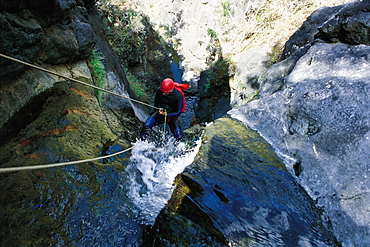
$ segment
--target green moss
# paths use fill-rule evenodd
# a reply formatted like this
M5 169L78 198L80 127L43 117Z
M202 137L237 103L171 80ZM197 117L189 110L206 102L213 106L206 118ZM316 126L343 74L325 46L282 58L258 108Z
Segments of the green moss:
M106 82L105 75L106 77L104 66L102 62L102 57L101 53L94 49L93 49L91 54L88 59L88 63L93 79L94 85L100 88L104 87L103 86ZM100 103L101 103L101 99L102 91L100 90L96 90L96 96L99 102Z
M271 146L255 131L245 126L239 121L228 118L221 118L216 120L214 124L207 128L202 138L203 144L197 156L197 157L208 156L208 158L217 160L228 159L227 154L235 160L240 159L240 163L244 163L243 159L247 157L258 160L254 164L260 164L271 165L279 168L285 170L285 166L281 160L276 154ZM212 157L210 150L215 142L220 143L220 146L228 146L228 152L219 157ZM206 162L197 162L201 164ZM232 153L234 149L236 153Z
M180 174L175 178L174 184L176 187L173 192L171 197L167 204L167 206L170 210L174 212L175 211L180 207L185 196L191 192L190 188L189 188L183 180Z

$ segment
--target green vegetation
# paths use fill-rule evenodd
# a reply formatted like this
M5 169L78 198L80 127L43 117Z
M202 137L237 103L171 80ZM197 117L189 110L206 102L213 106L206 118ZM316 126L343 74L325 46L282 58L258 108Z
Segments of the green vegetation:
M220 85L218 84L223 84L223 82L226 78L227 82L231 74L233 74L233 68L231 60L227 58L220 57L211 67L207 73L211 84L217 87Z
M112 31L109 37L108 37L112 46L114 47L118 54L122 56L122 55L126 56L133 52L140 54L144 52L145 48L145 44L144 40L146 36L146 32L143 26L143 30L135 30L135 26L127 25L123 27L117 26L119 27L112 28ZM132 18L137 15L133 15L127 18Z
M142 17L135 10L129 9L121 10L118 5L113 5L107 2L103 2L99 7L103 10L104 16L103 20L104 20L108 36L107 37L111 46L114 50L125 62L129 60L133 57L142 55L145 51L145 40L147 36L147 29L142 22ZM127 67L127 63L125 66Z
M215 13L221 18L217 21L219 22L221 26L226 26L233 23L234 21L233 14L234 16L235 11L233 10L233 6L230 1L231 0L228 0L224 2L221 2L221 5L216 8L215 11Z
M145 76L148 72L144 71L138 76L131 69L131 64L146 63L147 51L146 40L150 34L148 26L149 21L134 10L130 9L122 8L122 3L120 4L115 1L103 1L99 7L104 12L104 24L106 28L107 38L114 51L122 60L122 67L124 68L126 76L132 90L142 101L149 102L151 101L148 90L151 90L145 84Z
M209 36L212 38L217 38L217 34L216 31L212 30L214 29L209 28L207 31Z
M230 67L231 62L229 59L225 59L221 56L210 68L207 72L208 82L210 82L205 85L205 88L206 92L211 92L210 105L211 107L215 107L215 106L217 102L221 97L226 96L230 94L230 88L229 84L230 74Z
M88 59L88 65L93 79L94 85L100 88L102 88L105 83L106 83L104 66L101 60L103 58L102 57L101 53L94 49L93 49L91 54ZM96 90L96 95L99 103L101 103L101 97L102 91L100 90Z
M131 88L138 97L148 97L146 92L145 87L133 74L129 72L127 68L124 68L126 75L126 77L129 83Z
M259 92L260 94L260 89L257 90L257 91L250 93L252 94L246 95L243 97L241 102L234 107L240 106L247 103L252 101L258 98Z
M231 7L232 4L231 4L230 0L229 0L225 2L221 2L222 10L222 15L225 17L231 15L235 14L234 13L234 12Z
M158 26L163 29L164 30L165 30L164 34L164 38L166 39L170 39L171 38L175 35L174 30L172 30L172 29L169 25L165 25L162 24Z

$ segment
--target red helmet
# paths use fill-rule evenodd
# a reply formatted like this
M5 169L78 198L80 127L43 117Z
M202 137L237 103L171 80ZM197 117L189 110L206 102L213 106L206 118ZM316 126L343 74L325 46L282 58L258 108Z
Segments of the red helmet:
M160 89L163 92L170 92L174 89L175 85L173 80L169 78L167 78L163 80L161 84Z

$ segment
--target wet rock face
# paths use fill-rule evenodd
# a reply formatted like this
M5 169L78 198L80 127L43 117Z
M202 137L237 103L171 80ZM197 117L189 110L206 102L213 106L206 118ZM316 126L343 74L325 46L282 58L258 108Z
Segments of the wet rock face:
M271 148L257 133L245 127L239 122L225 118L221 118L208 128L202 138L202 146L192 165L187 168L176 180L177 186L166 208L162 211L150 232L145 246L199 246L203 244L209 246L227 246L231 244L246 245L261 245L266 246L278 243L285 246L297 246L311 244L321 246L331 246L335 244L335 239L321 219L320 212L303 189L285 169L284 165Z
M0 163L2 167L31 166L94 158L128 148L137 136L140 123L129 103L121 99L104 97L100 105L93 89L38 70L25 68L1 58L0 73L1 77L0 92L0 128L1 146ZM0 186L4 189L0 196L1 222L0 245L63 246L77 246L93 242L98 245L123 246L128 240L118 237L106 237L104 233L110 233L124 225L130 224L129 229L134 228L132 235L138 235L141 228L119 209L119 204L125 203L120 196L119 175L127 164L128 154L119 157L75 166L0 174ZM90 56L95 37L88 21L87 10L82 1L48 1L0 1L0 24L3 29L0 36L0 52L40 65L44 68L89 84L94 84L86 60L76 61ZM123 95L129 95L127 82L114 54L106 43L101 42L98 47L107 58L107 72L119 78L108 84L110 90ZM119 220L112 224L110 215L122 215ZM104 30L97 26L95 31L103 36ZM96 14L94 21L102 22ZM92 6L94 1L84 1ZM106 215L98 219L95 215ZM100 233L92 235L98 228Z
M109 217L94 218L98 214L102 214L101 209L118 202L123 203L119 194L118 174L123 171L127 163L128 154L122 156L93 163L89 162L76 166L60 167L53 169L46 169L0 174L0 184L3 189L0 198L2 229L0 236L0 246L9 244L42 246L53 245L66 245L73 246L88 242L101 243L86 233L101 228L100 233L112 232L113 228L117 229L119 224L124 225L131 219L121 222L123 218L115 223L108 222ZM128 108L117 110L113 112L101 107L96 98L94 89L75 83L69 83L61 79L50 88L29 101L10 122L10 127L14 126L12 130L0 129L1 137L7 141L1 143L0 164L5 167L29 166L56 163L93 158L109 154L114 144L115 152L128 148L134 140L139 122L135 118L133 110ZM74 76L79 80L83 80L91 83L86 64L82 62L71 66L59 68L60 73L66 74L70 71L74 71ZM118 206L114 206L104 212L110 215L118 215L123 213L117 211ZM116 244L123 240L112 239L110 245ZM90 222L81 228L82 222ZM93 230L89 227L94 225ZM119 119L116 114L120 115Z
M265 74L259 99L229 111L230 115L256 130L277 149L292 174L296 175L299 182L324 210L331 220L335 234L340 242L345 246L357 245L364 246L370 241L367 207L369 200L369 156L366 150L370 145L369 138L370 125L368 120L370 116L369 108L370 102L368 97L370 74L368 36L369 2L361 1L323 11L329 13L327 21L323 20L320 29L315 20L320 13L314 13L287 43L287 48L292 47L298 48L283 61L271 67ZM302 44L300 37L307 37Z
M271 95L266 95L255 101L230 111L231 115L257 130L276 148L292 158L287 159L287 164L293 174L299 175L298 179L306 188L311 196L318 201L319 205L324 206L326 213L330 215L337 235L344 241L357 242L362 238L368 239L368 234L363 234L361 228L365 215L363 210L369 199L366 191L370 185L367 178L370 174L368 168L368 152L364 151L369 145L369 110L370 103L368 97L370 75L368 70L369 64L368 55L370 51L368 46L363 45L355 46L350 46L343 44L319 44L313 46L299 61L291 73L285 79L285 87ZM294 167L299 162L302 172L293 171ZM362 195L354 199L349 199L350 195ZM345 217L336 217L340 214L349 215Z
M0 52L10 56L15 56L20 59L30 62L39 60L51 64L59 64L67 62L71 62L86 58L90 55L93 46L95 41L91 26L87 23L87 10L83 2L67 1L56 1L52 0L42 1L14 1L6 0L1 3L0 7L3 11L0 14L0 21L2 28L2 34L0 38ZM17 71L21 70L24 66L1 58L0 63L0 76L4 76ZM91 7L90 2L87 6Z

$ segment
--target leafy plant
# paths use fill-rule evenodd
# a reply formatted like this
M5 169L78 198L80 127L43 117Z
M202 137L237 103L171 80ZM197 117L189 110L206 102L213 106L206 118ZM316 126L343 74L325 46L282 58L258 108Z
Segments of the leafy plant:
M212 38L216 38L217 36L217 35L216 31L210 28L208 30L208 35Z
M100 88L102 88L105 83L106 83L105 76L106 76L103 63L102 62L102 54L98 51L94 49L93 49L91 54L88 59L88 65L93 79L94 85ZM101 97L102 91L97 89L96 90L96 95L99 103L101 103Z
M230 88L229 84L230 74L230 60L220 57L211 67L207 72L207 74L209 81L209 87L207 84L206 87L207 92L211 92L212 97L211 102L213 103L210 105L214 105L216 100L219 98L230 94Z
M130 85L130 87L136 95L137 96L141 98L147 99L149 98L148 95L147 91L145 89L145 85L138 80L127 68L124 68L126 76L127 79Z
M145 40L148 35L147 29L143 23L142 18L139 13L134 10L130 9L125 9L124 11L117 6L104 2L99 6L103 11L104 16L103 21L108 35L107 37L111 46L112 46L114 50L125 62L127 67L129 61L145 53Z

